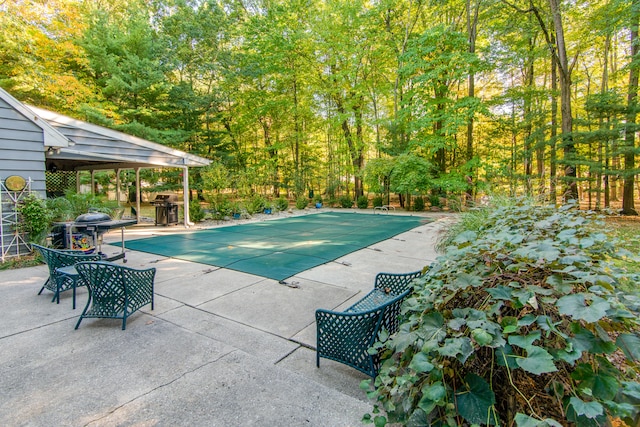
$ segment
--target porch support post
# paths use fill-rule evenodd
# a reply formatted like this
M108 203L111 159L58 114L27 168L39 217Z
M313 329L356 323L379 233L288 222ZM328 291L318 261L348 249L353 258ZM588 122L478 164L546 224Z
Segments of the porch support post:
M140 168L136 168L135 170L136 178L136 219L137 223L140 223L140 207L141 203L140 182Z
M121 190L120 173L121 169L117 168L116 170L115 168L116 180L116 200L118 204L118 206L120 206L121 198Z
M187 228L190 226L195 225L190 222L189 213L189 202L190 198L189 187L189 175L188 168L186 165L183 169L183 194L184 210L183 208L184 214L184 224Z

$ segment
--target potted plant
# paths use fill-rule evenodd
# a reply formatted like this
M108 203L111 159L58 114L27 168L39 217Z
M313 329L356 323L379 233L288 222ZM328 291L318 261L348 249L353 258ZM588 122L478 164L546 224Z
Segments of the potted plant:
M240 219L241 215L241 209L242 211L241 203L238 201L233 201L231 205L231 212L233 219Z
M322 196L318 194L319 195L315 195L313 199L315 206L317 209L322 208L322 205L323 201Z

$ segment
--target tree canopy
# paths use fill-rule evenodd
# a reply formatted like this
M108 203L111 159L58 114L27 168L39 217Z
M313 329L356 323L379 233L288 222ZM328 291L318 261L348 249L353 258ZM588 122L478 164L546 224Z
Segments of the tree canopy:
M420 0L288 0L113 0L12 0L0 3L0 84L20 100L104 125L216 160L215 171L225 170L228 186L246 185L251 191L278 196L282 190L298 197L313 189L332 197L394 191L409 195L425 195L472 200L481 190L543 196L552 201L577 198L594 208L621 206L625 213L635 213L634 194L638 152L636 137L639 4L634 0L567 1L563 0L448 0L440 3ZM206 172L193 174L194 188L207 189Z

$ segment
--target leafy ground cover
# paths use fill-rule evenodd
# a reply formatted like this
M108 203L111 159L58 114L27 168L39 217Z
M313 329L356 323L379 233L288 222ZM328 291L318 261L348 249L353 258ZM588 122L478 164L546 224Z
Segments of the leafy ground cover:
M637 227L616 223L613 232L606 234L607 223L603 217L568 205L556 208L519 200L493 206L471 214L440 243L443 254L417 284L413 294L403 305L400 331L384 342L377 343L371 351L381 351L385 360L369 395L375 402L373 413L365 415L365 420L383 426L390 422L413 426L447 425L588 426L605 425L614 419L629 425L638 425L640 402L640 329L638 319L640 299L630 293L632 273L625 268L637 268L637 261L625 247L636 250L629 227L637 238ZM615 238L617 234L625 237L624 243Z

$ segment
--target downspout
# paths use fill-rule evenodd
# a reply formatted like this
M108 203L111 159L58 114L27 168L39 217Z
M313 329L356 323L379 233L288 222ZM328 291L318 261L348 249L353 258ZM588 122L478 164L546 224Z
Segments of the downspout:
M189 177L188 168L186 165L183 169L183 196L184 210L183 208L184 214L184 226L187 228L194 225L190 220L189 215L189 201L190 197L189 192Z
M116 180L116 199L118 206L120 208L121 198L120 194L121 192L120 173L121 169L117 168L116 170L115 168Z
M140 222L140 206L141 202L140 185L140 168L136 168L135 170L136 178L136 220L139 225Z

